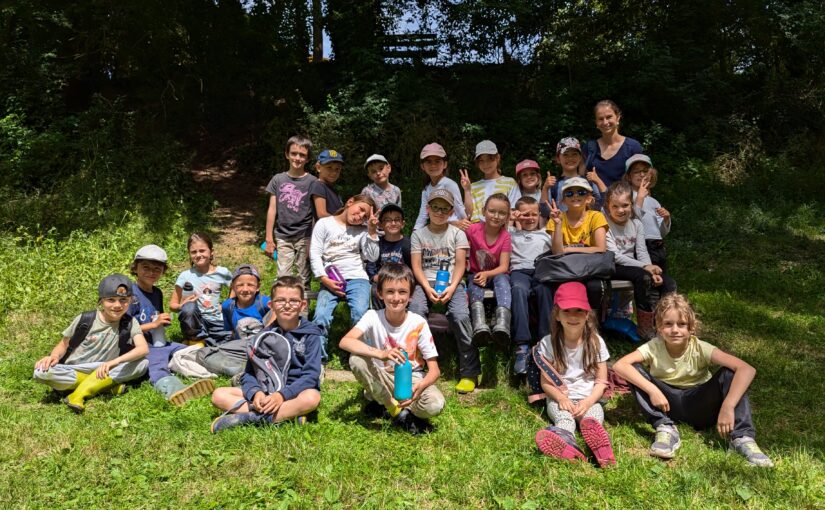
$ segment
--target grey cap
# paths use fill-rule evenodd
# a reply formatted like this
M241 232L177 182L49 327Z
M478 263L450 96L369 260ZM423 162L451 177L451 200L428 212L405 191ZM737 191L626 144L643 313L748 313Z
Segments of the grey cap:
M111 298L112 297L132 297L132 283L130 279L124 275L120 274L113 274L104 278L100 283L98 287L98 293L99 299Z
M388 160L382 155L378 154L373 154L367 158L364 164L364 168L366 169L370 163L377 161L384 162L382 163L389 164Z
M427 205L437 199L441 199L447 202L453 208L455 204L454 198L451 192L443 188L436 188L430 192L429 196L427 200Z
M235 269L232 276L232 283L238 277L242 275L251 275L255 277L260 281L260 275L257 269L254 265L250 264L242 264Z
M641 162L645 163L649 166L653 167L652 163L651 158L646 155L642 154L635 154L626 160L625 165L626 169L626 173L629 172L630 168L633 164L637 162Z
M565 179L562 188L562 193L568 189L576 187L583 188L591 192L593 191L592 187L586 179L582 177L577 176Z
M166 264L168 259L167 254L163 249L156 245L151 244L142 247L137 251L134 257L134 261L142 260L153 261Z
M490 155L494 155L498 154L498 149L494 142L487 140L483 140L476 145L475 152L475 158L477 158L481 155L489 154Z

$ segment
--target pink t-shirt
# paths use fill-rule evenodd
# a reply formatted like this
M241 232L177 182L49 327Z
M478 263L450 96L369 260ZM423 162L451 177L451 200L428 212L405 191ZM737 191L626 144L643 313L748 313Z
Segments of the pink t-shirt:
M492 245L488 245L486 239L484 222L479 222L471 225L466 229L465 233L468 239L470 246L470 271L475 274L481 271L486 271L496 268L500 262L501 253L512 252L511 236L506 229L502 229L497 238Z

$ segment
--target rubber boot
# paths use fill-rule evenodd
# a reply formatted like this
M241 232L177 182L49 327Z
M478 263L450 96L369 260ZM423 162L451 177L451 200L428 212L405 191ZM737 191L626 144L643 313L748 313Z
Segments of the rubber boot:
M166 400L169 400L172 395L179 391L184 389L185 385L176 376L170 375L162 378L155 382L154 385L155 389L163 395Z
M498 306L495 311L495 322L492 333L493 339L497 344L504 347L510 344L511 311L509 308Z
M89 398L111 387L115 384L111 377L107 377L103 379L99 379L93 372L83 380L73 392L64 399L64 403L70 408L77 413L82 413L85 409L85 399Z
M473 331L473 344L478 347L484 346L489 344L492 338L491 331L486 321L484 302L477 302L471 303L471 316Z
M648 340L652 338L656 335L655 322L655 313L651 311L646 311L639 309L636 311L638 325L637 326L637 333L642 340Z

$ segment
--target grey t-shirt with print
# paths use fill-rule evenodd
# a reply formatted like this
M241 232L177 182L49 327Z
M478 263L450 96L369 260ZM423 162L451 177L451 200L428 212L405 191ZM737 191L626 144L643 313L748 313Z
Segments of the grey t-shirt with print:
M292 177L286 171L273 176L266 188L266 192L276 196L276 214L275 237L285 239L299 239L311 236L313 224L313 214L314 210L310 196L310 190L313 184L317 181L316 177L308 173L301 177Z
M535 259L540 255L552 249L552 237L544 230L539 230L529 231L511 228L509 231L511 238L512 251L510 265L510 270L535 270Z
M469 244L465 233L453 225L448 225L446 230L442 233L437 234L432 232L428 225L413 232L411 238L411 254L420 253L422 257L422 268L428 281L434 281L441 262L445 260L449 261L449 270L452 276L455 267L456 253L458 249L469 249Z
M118 332L119 322L113 324L103 321L98 311L87 335L69 356L65 363L69 365L76 365L85 363L110 361L120 356ZM61 334L65 337L72 338L81 318L79 314ZM130 336L133 344L135 336L141 334L140 324L133 317L130 326Z

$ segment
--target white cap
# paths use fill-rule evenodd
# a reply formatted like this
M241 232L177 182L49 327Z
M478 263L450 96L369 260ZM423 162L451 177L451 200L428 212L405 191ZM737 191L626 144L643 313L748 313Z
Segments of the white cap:
M373 154L367 158L364 164L364 168L366 169L370 163L377 161L384 162L382 163L389 164L388 160L382 155L378 154Z
M489 140L483 140L476 145L475 150L475 157L474 159L486 154L490 155L494 155L498 154L497 145L496 147L495 143Z
M134 259L135 261L142 260L154 261L166 264L168 259L165 251L157 245L151 244L139 249L135 255Z

